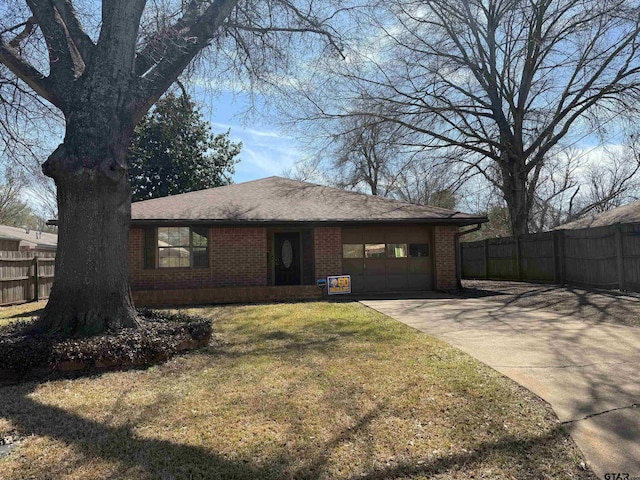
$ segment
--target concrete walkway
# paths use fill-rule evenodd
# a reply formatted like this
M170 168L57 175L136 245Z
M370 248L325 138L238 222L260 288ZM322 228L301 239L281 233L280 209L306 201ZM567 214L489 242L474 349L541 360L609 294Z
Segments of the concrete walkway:
M379 300L362 300L364 304L422 331L444 340L521 384L548 402L584 454L590 467L602 479L607 472L628 473L630 478L640 476L640 328L592 322L548 311L507 306L489 299L466 299L434 294L434 298Z

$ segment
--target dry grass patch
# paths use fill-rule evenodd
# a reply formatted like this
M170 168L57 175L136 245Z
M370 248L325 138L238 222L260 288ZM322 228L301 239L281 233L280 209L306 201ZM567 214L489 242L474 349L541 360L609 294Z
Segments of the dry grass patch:
M12 432L24 438L10 454L0 459L0 479L37 478L88 479L92 478L323 479L460 478L520 479L595 478L579 467L582 458L547 406L504 377L442 343L357 304L304 303L279 305L191 309L188 313L214 317L214 332L223 343L142 371L114 372L97 377L0 388L0 433Z
M46 305L46 301L40 301L38 302L32 302L9 306L0 307L0 327L19 320L28 320L39 315L42 310Z

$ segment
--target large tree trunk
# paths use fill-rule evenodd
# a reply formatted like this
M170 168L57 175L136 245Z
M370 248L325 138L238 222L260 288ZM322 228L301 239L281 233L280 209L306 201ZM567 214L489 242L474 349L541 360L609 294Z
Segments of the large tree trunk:
M512 233L514 235L523 235L529 233L529 223L530 209L527 187L527 173L518 159L512 159L501 164L502 176L502 188L503 196L508 208Z
M112 0L102 2L99 33L96 37L87 35L71 1L27 0L32 16L25 23L24 31L10 39L4 37L20 25L3 32L0 42L0 62L38 94L64 113L66 124L65 140L43 165L43 172L56 181L59 213L59 243L53 289L42 317L43 324L51 331L62 331L73 334L94 334L105 330L137 326L128 283L127 244L130 219L130 188L127 175L126 157L134 126L203 48L211 43L237 4L237 0L183 2L183 8L176 11L176 16L158 24L158 30L139 35L140 23L147 0ZM47 45L20 45L33 36ZM310 19L306 28L316 31L320 27ZM47 62L39 53L49 57L48 68L40 72ZM33 65L28 61L31 57L38 60ZM40 31L31 35L36 24ZM292 6L284 10L298 11Z
M102 115L95 111L76 116L67 125L67 132L64 143L52 154L43 167L46 174L55 178L59 213L59 238L54 283L49 301L41 318L47 330L76 335L92 335L103 331L137 326L137 320L131 297L128 276L127 249L131 210L130 186L125 166L126 153L130 140L129 128L123 126L113 115Z

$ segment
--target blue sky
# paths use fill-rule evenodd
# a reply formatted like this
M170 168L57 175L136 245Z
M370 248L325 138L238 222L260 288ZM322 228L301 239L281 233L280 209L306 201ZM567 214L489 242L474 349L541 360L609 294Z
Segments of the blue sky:
M295 137L282 132L274 120L275 116L273 112L258 112L262 115L254 115L247 119L243 118L243 113L247 110L249 103L248 96L241 94L222 93L212 99L212 95L196 95L203 117L209 121L215 134L231 129L230 138L235 142L241 141L243 145L235 171L234 182L239 183L275 175L282 175L283 171L291 166L301 158L302 153Z
M243 145L239 156L240 161L236 166L232 181L239 183L275 175L279 176L301 158L301 151L295 137L282 133L277 124L275 112L262 111L260 115L253 115L254 119L242 119L243 115L247 110L249 105L248 96L241 93L224 92L219 95L207 94L202 95L195 87L196 92L191 92L196 100L203 119L210 123L214 134L222 133L230 129L230 138L235 142L241 141ZM43 146L43 155L48 155L62 140L63 129L49 135L47 144ZM31 189L27 188L23 193L23 198L36 209L40 208L40 201Z

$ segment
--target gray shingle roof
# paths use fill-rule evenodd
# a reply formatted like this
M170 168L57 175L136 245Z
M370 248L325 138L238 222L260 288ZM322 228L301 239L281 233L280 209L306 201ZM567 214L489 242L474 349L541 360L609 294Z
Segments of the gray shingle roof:
M555 229L569 229L592 228L612 225L619 223L640 223L640 200L630 203L607 211L596 215L587 215L575 221L560 226Z
M478 216L430 206L419 205L278 177L271 177L263 179L139 202L132 203L132 223L175 222L266 223L315 222L369 222L412 221L466 225L487 221L485 217Z
M37 231L32 229L28 231L25 228L0 225L0 238L12 240L21 240L20 246L33 248L50 249L55 250L57 246L57 234Z

